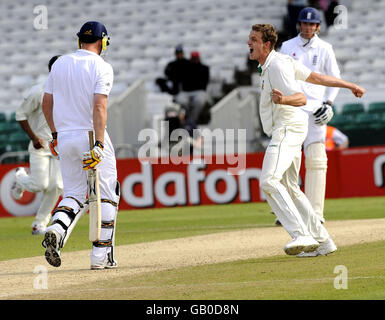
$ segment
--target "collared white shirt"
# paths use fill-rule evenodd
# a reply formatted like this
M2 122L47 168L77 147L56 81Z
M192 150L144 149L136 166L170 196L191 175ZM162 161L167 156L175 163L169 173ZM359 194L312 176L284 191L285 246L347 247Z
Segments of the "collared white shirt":
M261 93L259 111L264 132L271 137L273 130L283 126L294 126L300 123L302 125L308 118L307 114L298 107L273 103L271 95L273 89L279 89L285 96L294 94L302 91L298 81L297 80L305 81L309 76L311 72L307 67L291 58L290 56L282 54L272 50L262 67L261 80Z
M283 42L280 52L288 55L308 67L311 71L340 78L340 72L332 46L332 45L321 39L316 34L306 46L299 35L287 41ZM303 107L307 110L312 111L320 106L325 101L329 100L333 102L339 92L339 88L327 88L323 86L300 81L301 88L307 97L308 101L307 105Z
M36 136L43 140L48 141L52 139L51 131L46 121L44 114L42 110L42 102L44 94L45 80L38 83L31 87L24 97L24 100L20 107L16 110L15 119L19 121L27 120L29 125Z
M54 105L53 110L53 116L54 122L57 132L76 130L89 130L93 128L93 112L94 94L98 93L101 94L109 95L113 84L113 70L110 64L105 61L97 54L87 50L80 49L73 53L59 57L53 66L47 81L45 92L53 94Z

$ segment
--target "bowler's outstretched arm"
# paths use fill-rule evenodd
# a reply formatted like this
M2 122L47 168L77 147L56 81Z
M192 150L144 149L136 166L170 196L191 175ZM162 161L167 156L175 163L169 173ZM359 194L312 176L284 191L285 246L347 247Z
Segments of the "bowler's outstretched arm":
M354 83L343 80L329 75L321 74L314 72L312 72L306 80L306 82L313 83L313 84L322 85L330 87L337 87L350 89L355 96L361 98L366 91L365 89L359 86Z

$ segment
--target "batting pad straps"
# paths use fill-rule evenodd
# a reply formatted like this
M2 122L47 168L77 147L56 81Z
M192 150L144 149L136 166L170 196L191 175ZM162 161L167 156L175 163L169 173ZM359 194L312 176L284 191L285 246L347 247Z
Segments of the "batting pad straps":
M80 208L83 208L83 205L80 201L73 197L69 196L65 198L69 198L73 200L78 204Z
M101 224L101 228L109 229L113 229L114 227L115 222L113 221L102 221Z
M58 206L54 212L54 216L59 213L65 213L68 217L70 221L70 222L68 225L68 226L62 221L60 220L63 220L59 218L54 220L51 225L56 223L60 225L61 225L65 232L67 230L69 226L72 222L75 219L76 215L73 209L69 207L65 206L60 206L59 208Z
M111 200L107 199L101 199L101 203L108 203L115 207L119 206L118 205L117 203ZM87 199L85 203L85 204L89 204L89 200Z
M105 240L101 240L94 242L93 241L93 246L98 247L112 247L113 243L112 238L115 225L115 221L113 220L111 221L101 221L101 228L105 230L109 229L110 231L109 239ZM102 232L104 233L103 230Z
M93 242L93 246L96 247L112 247L112 240L107 240L105 241L101 241Z
M101 199L101 203L108 203L114 206L115 207L119 206L118 205L117 203L111 200L107 199Z

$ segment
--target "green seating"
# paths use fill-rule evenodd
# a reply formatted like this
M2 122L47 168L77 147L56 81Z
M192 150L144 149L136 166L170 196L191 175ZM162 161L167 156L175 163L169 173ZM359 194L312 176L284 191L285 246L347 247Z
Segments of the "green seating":
M26 150L28 147L30 140L26 133L18 131L17 131L10 133L9 137L8 142L9 140L9 144L15 146L17 150Z
M12 122L10 123L15 122L16 122L16 112L12 112L10 116L9 122Z
M366 113L357 114L352 124L344 128L344 132L349 138L350 142L350 146L360 146L379 145L385 143L384 134L385 124L379 114L364 112Z
M375 113L362 113L357 115L354 122L358 125L364 127L366 127L371 124L375 123L380 120L380 117Z
M0 134L0 154L1 154L7 151L8 139L8 135L6 134Z
M348 125L352 124L354 120L354 117L351 115L338 114L334 114L334 115L328 125L333 126L337 128L341 129Z
M370 103L368 107L368 112L371 113L385 114L385 102L372 102L374 103Z
M9 122L3 122L5 123L0 123L0 134L8 134L12 132L16 131L20 129L20 125L16 122L11 123Z
M9 142L20 142L29 141L29 137L23 132L17 131L16 132L12 132L9 136Z
M341 114L348 115L355 115L366 112L365 111L364 104L360 103L351 103L347 104L344 104L342 110Z
M7 120L7 118L5 113L1 112L0 113L0 123L8 121Z

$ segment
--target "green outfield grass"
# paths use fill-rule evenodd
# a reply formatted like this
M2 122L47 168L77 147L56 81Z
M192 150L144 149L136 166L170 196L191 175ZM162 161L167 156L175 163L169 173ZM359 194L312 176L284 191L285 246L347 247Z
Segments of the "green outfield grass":
M252 259L192 267L188 267L164 271L147 273L139 276L119 277L105 281L93 282L71 287L70 289L56 292L55 299L84 299L97 290L98 296L104 299L123 300L261 300L328 300L385 299L385 240L371 243L342 247L337 252L325 257L307 258L299 258L287 256L278 256L266 258ZM347 268L347 287L336 289L335 284L342 285L341 281L337 279L341 274L336 267L341 265ZM28 299L28 296L22 298Z
M250 203L248 204L236 204L169 208L120 211L118 215L116 245L120 245L191 236L239 229L272 226L275 218L271 213L267 203ZM32 236L30 233L33 217L20 217L16 218L6 218L0 219L0 261L18 258L42 255L44 250L41 246L42 236ZM385 197L372 197L366 198L332 199L325 201L325 216L329 220L381 218L385 217L384 209L385 205ZM91 248L88 239L88 217L86 216L80 220L65 247L66 252L87 249Z

